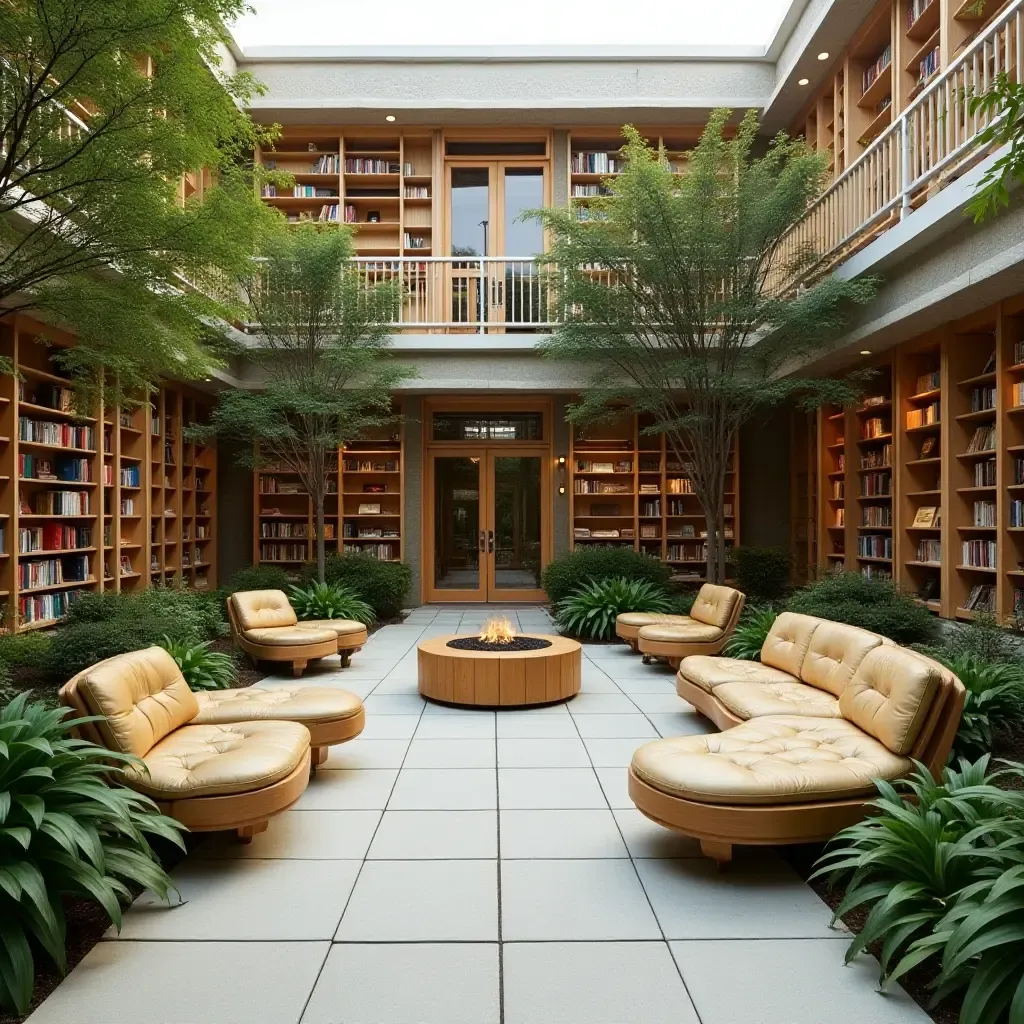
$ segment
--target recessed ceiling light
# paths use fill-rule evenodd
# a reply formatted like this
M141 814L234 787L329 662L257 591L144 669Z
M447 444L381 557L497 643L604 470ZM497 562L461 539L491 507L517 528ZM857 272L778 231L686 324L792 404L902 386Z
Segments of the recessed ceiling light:
M872 350L861 350L859 354L863 356L867 356L872 354Z
M799 86L807 86L809 83L809 79L807 78L803 78L798 81Z
M822 52L817 55L817 58L820 62L828 59L830 55L828 52Z
M396 119L395 115L394 115L388 114L390 115L386 115L385 120L389 122L394 122Z

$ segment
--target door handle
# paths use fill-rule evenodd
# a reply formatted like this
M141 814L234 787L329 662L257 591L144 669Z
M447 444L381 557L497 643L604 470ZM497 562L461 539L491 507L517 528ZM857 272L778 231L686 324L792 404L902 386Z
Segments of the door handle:
M480 530L480 534L479 547L481 552L486 553L487 549L487 536L485 530Z
M494 534L493 530L488 530L488 552L493 554L494 548Z

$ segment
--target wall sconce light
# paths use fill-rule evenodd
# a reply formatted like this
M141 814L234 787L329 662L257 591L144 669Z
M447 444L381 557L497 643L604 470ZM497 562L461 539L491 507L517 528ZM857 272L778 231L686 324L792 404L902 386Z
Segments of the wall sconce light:
M566 469L566 456L559 456L557 462L560 475L560 482L558 488L559 495L565 495L566 493L565 479Z

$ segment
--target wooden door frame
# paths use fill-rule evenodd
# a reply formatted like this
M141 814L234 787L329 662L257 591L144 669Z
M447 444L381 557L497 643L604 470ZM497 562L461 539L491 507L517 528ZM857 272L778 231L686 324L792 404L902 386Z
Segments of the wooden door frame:
M423 404L421 461L424 481L421 526L421 600L425 603L474 603L488 601L487 578L490 560L481 565L482 595L456 591L440 592L433 588L434 561L435 501L434 456L443 454L479 456L483 461L481 473L481 525L489 520L492 513L485 500L490 474L488 452L493 451L500 455L505 450L511 455L539 455L542 460L541 491L541 567L547 566L553 556L553 481L557 466L553 438L553 403L549 397L458 396L449 398L427 398ZM532 412L542 414L542 442L436 441L431 439L433 415L437 412ZM540 602L543 598L539 591L528 591L502 600L511 601Z

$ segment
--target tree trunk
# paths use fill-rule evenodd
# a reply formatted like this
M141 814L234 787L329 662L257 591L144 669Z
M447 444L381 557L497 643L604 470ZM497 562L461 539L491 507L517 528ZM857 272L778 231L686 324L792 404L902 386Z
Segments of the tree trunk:
M315 497L315 515L317 574L319 582L325 582L325 540L324 517L324 494L322 488L318 488Z

